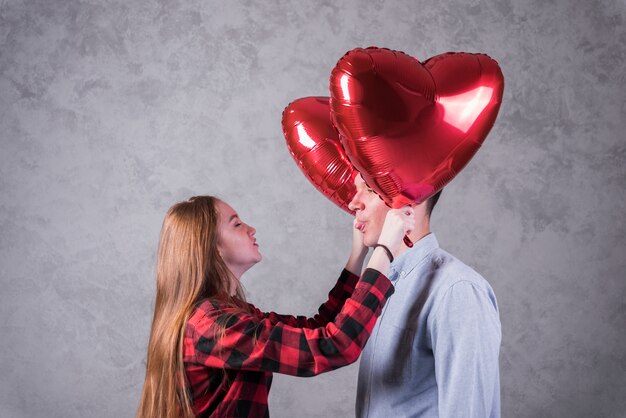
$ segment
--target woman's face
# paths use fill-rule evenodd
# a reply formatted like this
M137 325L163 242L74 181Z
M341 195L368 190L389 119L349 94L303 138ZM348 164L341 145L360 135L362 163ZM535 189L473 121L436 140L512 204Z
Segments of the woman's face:
M256 232L254 228L242 222L235 210L223 201L217 201L217 210L219 214L218 233L218 249L222 258L233 274L238 279L250 268L263 259L254 236Z

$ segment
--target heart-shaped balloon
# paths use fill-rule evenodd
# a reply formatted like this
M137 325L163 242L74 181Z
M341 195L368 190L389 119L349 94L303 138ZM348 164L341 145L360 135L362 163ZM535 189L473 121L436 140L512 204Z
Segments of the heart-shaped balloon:
M329 97L305 97L294 101L287 106L283 112L282 119L282 127L289 151L304 174L315 187L334 203L349 213L354 214L347 206L356 192L354 181L356 171L347 158L341 147L338 132L331 123Z
M366 49L359 48L348 52L339 60L330 77L331 117L341 136L341 143L349 159L361 174L366 183L382 197L388 205L398 208L406 204L421 203L442 188L462 170L478 150L494 123L501 103L504 85L504 79L498 64L485 54L447 53L430 58L423 63L401 52L372 47Z

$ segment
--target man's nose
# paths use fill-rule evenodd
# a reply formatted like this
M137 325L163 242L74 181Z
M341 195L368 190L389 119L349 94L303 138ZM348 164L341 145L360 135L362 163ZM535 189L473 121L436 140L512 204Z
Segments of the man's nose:
M353 211L360 210L362 210L364 206L360 198L360 192L357 191L357 192L349 203L348 208Z

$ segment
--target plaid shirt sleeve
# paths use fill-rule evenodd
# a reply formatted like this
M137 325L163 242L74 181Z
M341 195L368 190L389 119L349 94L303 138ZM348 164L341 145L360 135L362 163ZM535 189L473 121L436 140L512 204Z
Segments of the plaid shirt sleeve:
M341 304L339 312L324 325L313 327L297 327L281 321L278 316L250 314L209 302L200 306L201 315L193 315L189 323L193 337L187 344L192 343L197 362L211 368L275 372L296 376L313 376L354 362L360 354L386 301L393 293L393 285L383 274L373 269L366 269L351 295L342 303L336 301L328 305L329 311ZM320 318L304 321L307 326L322 323L333 315L320 312ZM299 323L303 321L287 316L288 322Z
M308 318L304 316L297 316L278 314L274 312L264 313L249 303L249 305L252 310L253 314L262 319L268 319L272 324L276 324L280 322L294 327L309 328L315 328L326 325L333 320L342 308L347 298L351 296L360 277L344 269L335 285L328 295L328 300L318 308L318 313L312 318Z

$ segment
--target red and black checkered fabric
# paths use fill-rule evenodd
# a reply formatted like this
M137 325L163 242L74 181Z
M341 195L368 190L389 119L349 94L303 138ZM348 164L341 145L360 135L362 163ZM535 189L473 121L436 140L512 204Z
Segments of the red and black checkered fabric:
M344 270L335 286L330 292L328 301L320 306L318 314L311 318L265 313L250 305L251 314L208 300L202 302L190 318L184 336L184 362L196 414L202 417L269 417L268 406L268 394L271 384L273 372L305 377L312 376L352 363L358 358L388 297L393 293L393 285L384 275L374 269L366 269L361 278Z

